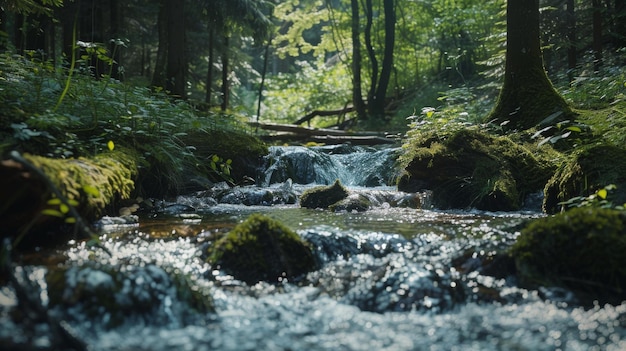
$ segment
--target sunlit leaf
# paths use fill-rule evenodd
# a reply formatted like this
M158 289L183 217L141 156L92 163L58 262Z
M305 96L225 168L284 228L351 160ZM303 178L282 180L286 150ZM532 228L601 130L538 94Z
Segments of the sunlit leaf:
M99 197L100 195L99 191L96 187L89 185L83 185L83 187L82 188L85 193L90 195L94 197Z
M218 157L220 156L214 155L212 157L212 162L217 162L215 163L219 162L220 158Z
M596 195L602 199L606 199L608 193L606 189L599 189L596 194L598 194Z
M72 217L68 217L66 218L65 219L65 223L72 224L76 223L76 218Z
M64 217L63 213L60 212L60 211L53 209L45 209L40 212L44 215L45 215L62 218L63 217Z
M67 202L70 206L74 206L75 207L79 205L78 201L77 201L73 199L69 199Z
M574 126L570 126L568 127L564 129L566 129L573 132L580 132L578 133L582 132L582 129L580 127Z
M58 198L53 198L47 201L48 206L49 205L57 205L61 204L61 200Z
M108 149L111 151L113 151L113 150L115 146L114 142L111 140L109 140L107 144Z
M69 212L69 206L65 204L63 204L63 203L59 205L59 209L61 213L66 214Z

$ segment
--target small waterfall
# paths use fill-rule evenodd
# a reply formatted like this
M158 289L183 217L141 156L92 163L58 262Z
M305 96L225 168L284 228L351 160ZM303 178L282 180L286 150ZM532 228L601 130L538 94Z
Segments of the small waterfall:
M261 175L258 183L264 186L284 182L289 179L298 184L330 184L339 179L345 186L353 186L370 187L392 185L396 174L395 162L397 148L380 148L343 145L334 145L332 146L306 147L298 146L276 146L270 147L270 152L266 159L266 166Z

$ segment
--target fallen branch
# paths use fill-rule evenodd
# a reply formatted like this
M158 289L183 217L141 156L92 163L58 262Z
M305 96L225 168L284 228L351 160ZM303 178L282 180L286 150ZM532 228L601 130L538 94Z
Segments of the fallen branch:
M298 125L308 121L317 116L325 117L328 116L339 116L355 110L354 106L347 106L343 108L338 110L315 110L294 122L294 124Z

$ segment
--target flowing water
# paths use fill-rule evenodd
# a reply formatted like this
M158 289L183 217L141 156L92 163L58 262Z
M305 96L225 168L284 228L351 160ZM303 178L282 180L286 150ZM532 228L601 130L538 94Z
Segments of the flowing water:
M519 286L504 252L515 240L522 222L542 215L536 211L509 213L490 213L474 211L439 211L428 207L428 194L405 194L394 191L387 183L394 177L393 149L342 147L319 148L275 147L268 159L267 167L258 175L257 186L228 189L221 187L178 198L176 202L160 204L160 210L141 216L137 224L103 224L100 248L85 242L70 242L65 249L43 255L14 269L19 290L7 285L0 290L0 343L19 349L26 346L37 349L153 350L626 350L626 305L582 305L566 290L548 287L531 290ZM204 262L202 253L218 237L253 213L261 212L284 223L313 245L320 268L294 281L261 282L250 287ZM329 184L338 178L353 191L370 199L372 206L365 212L334 212L299 208L297 198L303 190L315 184ZM17 314L24 300L23 293L45 309L47 320Z

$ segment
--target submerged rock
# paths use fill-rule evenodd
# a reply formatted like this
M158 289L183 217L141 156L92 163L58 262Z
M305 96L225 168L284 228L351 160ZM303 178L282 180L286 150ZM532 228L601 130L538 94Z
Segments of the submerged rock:
M301 207L310 208L326 208L348 197L349 193L343 186L339 180L336 180L335 183L329 186L320 186L309 189L302 193L300 200Z
M208 260L212 265L221 267L224 271L249 284L254 284L260 281L276 282L284 278L290 279L295 278L314 269L316 265L311 247L295 233L278 221L259 214L252 214L248 219L231 230L227 235L216 242L209 250Z
M587 295L592 299L606 299L621 302L626 296L626 224L626 212L599 208L585 207L575 208L554 216L534 220L521 231L521 235L511 249L511 253L514 258L520 280L527 285L540 285L566 287Z

